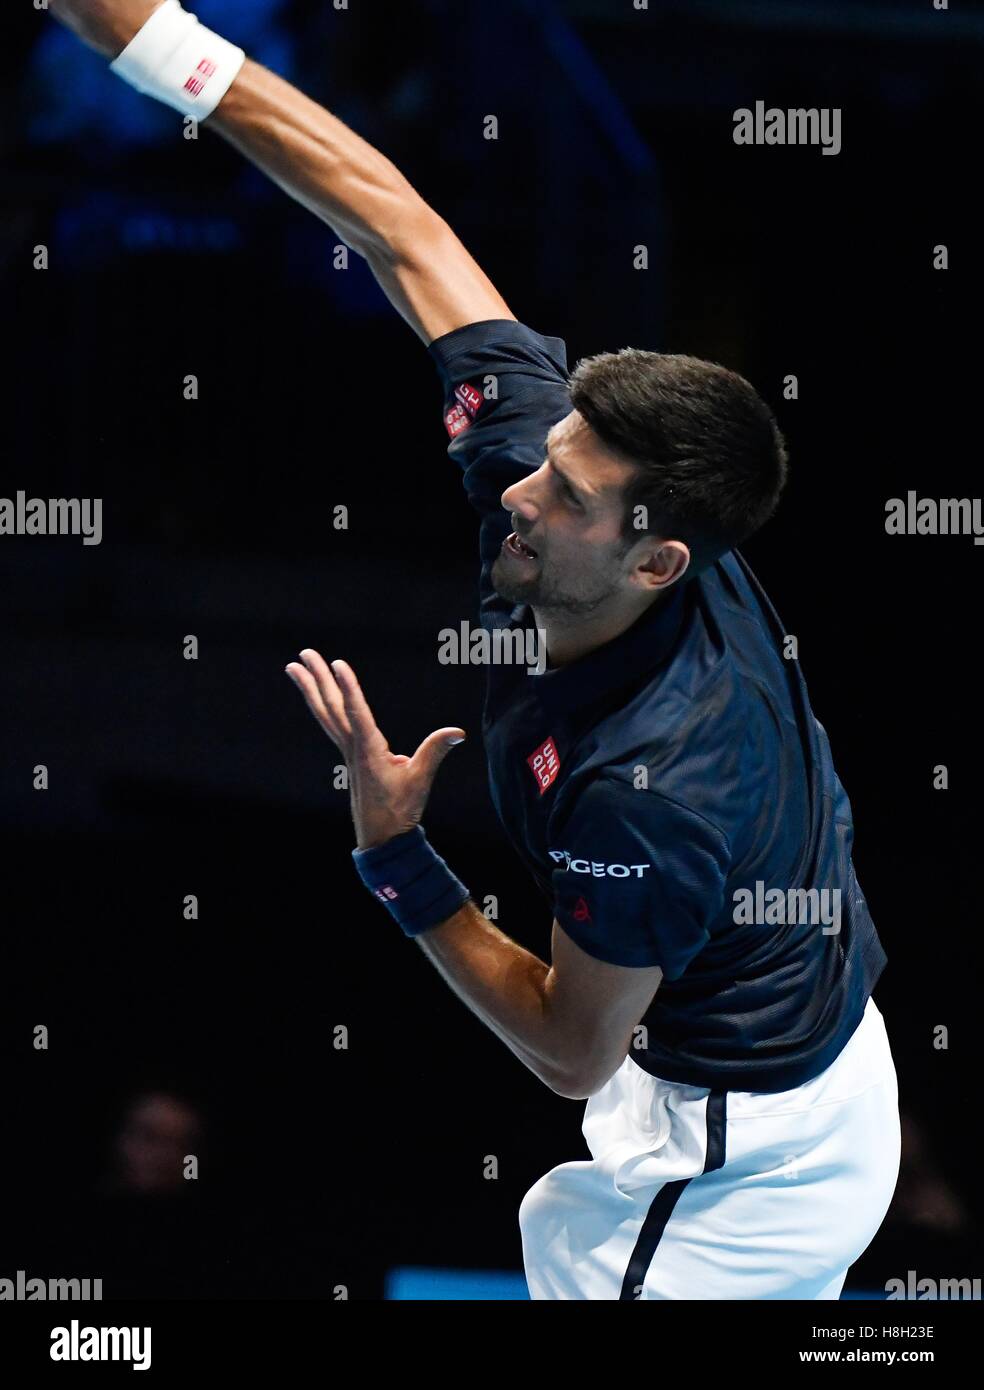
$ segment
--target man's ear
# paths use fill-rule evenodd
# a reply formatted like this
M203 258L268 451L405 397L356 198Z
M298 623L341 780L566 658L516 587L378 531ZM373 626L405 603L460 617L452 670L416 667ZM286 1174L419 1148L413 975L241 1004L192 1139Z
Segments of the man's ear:
M662 540L655 536L647 536L634 571L637 581L645 588L651 590L662 589L681 579L689 566L691 557L689 549L684 542L676 540Z

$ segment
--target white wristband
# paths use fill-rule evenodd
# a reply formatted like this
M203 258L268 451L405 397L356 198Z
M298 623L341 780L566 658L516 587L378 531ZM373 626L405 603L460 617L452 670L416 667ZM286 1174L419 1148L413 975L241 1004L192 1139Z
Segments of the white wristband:
M196 17L183 9L179 0L166 0L149 18L127 46L110 65L111 70L138 90L167 104L185 115L204 119L212 113L237 76L245 60L245 52L200 24Z

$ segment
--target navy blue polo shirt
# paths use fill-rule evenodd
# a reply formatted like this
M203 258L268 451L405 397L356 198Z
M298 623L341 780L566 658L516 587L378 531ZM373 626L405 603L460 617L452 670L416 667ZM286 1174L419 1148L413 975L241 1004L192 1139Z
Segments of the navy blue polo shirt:
M798 662L783 656L784 627L742 555L733 549L701 574L676 584L619 637L572 663L534 675L524 663L489 665L483 727L493 801L507 835L550 903L563 930L589 955L628 967L661 966L664 975L629 1054L642 1069L667 1080L714 1088L774 1092L802 1084L830 1066L854 1031L886 959L852 866L852 809L834 768L826 732L813 715ZM485 629L536 628L531 610L505 602L492 590L489 571L512 525L501 492L543 463L546 433L570 411L565 344L509 320L491 320L454 330L429 345L443 380L450 457L462 468L467 495L480 516L480 614Z

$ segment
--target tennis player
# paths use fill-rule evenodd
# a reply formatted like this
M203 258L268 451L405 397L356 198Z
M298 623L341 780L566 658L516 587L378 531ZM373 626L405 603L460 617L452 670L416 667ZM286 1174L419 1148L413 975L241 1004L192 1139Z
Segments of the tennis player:
M348 665L308 649L286 669L349 766L357 872L471 1010L556 1094L587 1101L582 1124L591 1159L561 1163L531 1187L519 1211L525 1267L533 1299L834 1299L886 1214L898 1176L900 1139L896 1074L883 1018L871 994L887 961L852 867L852 811L780 619L737 548L775 513L787 474L787 448L771 411L741 375L693 357L629 349L584 359L570 375L563 342L522 325L446 223L384 157L314 102L196 21L176 0L50 0L50 11L112 60L113 71L145 93L205 122L364 256L391 302L428 347L442 381L449 449L480 518L480 621L488 633L543 632L547 669L490 664L483 726L494 802L507 834L554 911L550 963L538 959L489 922L427 839L421 822L437 767L464 730L438 729L410 756L391 752Z

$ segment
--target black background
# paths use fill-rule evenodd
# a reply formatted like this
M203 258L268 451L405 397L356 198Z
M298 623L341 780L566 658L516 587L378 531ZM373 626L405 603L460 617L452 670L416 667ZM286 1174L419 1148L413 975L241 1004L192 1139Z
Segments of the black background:
M497 895L502 929L544 956L550 916L506 845L489 803L479 732L481 671L437 663L438 630L472 617L476 530L445 448L439 386L425 351L383 300L362 263L331 270L336 235L244 166L212 133L186 142L173 112L158 140L136 148L83 129L43 142L32 132L46 97L31 68L47 18L21 5L3 55L3 495L103 497L105 539L0 537L5 1113L3 1271L104 1276L106 1294L186 1297L381 1296L385 1271L400 1264L519 1269L518 1201L547 1167L586 1155L578 1105L551 1094L466 1009L356 882L346 796L331 785L336 756L282 670L304 645L351 661L393 747L410 751L432 727L460 722L472 735L443 768L426 819L431 839L478 896ZM914 1201L891 1217L848 1284L873 1288L911 1267L935 1276L979 1274L975 1241L979 951L978 550L969 537L887 537L883 523L889 496L972 497L979 488L977 317L968 268L979 251L969 223L983 30L968 7L938 15L927 5L710 5L391 3L355 0L347 14L316 3L284 5L279 21L296 43L291 77L390 155L456 229L525 322L566 339L570 358L627 344L704 356L743 371L775 408L791 444L792 478L781 512L744 550L799 645L802 667L855 812L855 865L890 961L876 994L893 1042L904 1112L961 1215L946 1233ZM128 1098L146 1086L174 1087L197 1104L208 1125L201 1180L181 1200L138 1201L105 1194L111 1139ZM773 105L842 107L843 149L736 147L731 112L760 98ZM199 921L182 919L186 893L200 896ZM49 766L50 790L32 789L35 764ZM199 376L200 399L182 399L185 374ZM50 270L32 269L36 244L49 246ZM649 246L650 270L633 270L635 245ZM199 637L200 659L182 659L185 634ZM481 138L487 113L499 116L499 140ZM788 373L799 377L800 400L781 398ZM933 791L935 765L948 766L950 789ZM33 1050L36 1024L50 1029L49 1050ZM332 528L334 506L349 508L349 530ZM933 247L943 243L951 268L933 270ZM499 1181L483 1178L485 1156L498 1156Z

